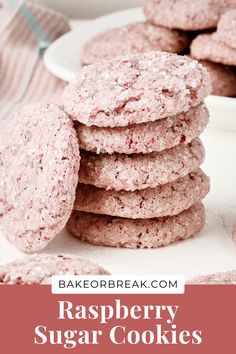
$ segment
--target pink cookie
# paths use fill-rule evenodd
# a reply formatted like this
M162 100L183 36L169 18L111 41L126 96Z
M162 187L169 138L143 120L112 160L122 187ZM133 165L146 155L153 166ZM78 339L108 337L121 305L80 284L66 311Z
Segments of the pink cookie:
M168 52L178 53L184 50L187 46L189 42L187 35L185 33L161 27L154 26L147 22L135 22L118 28L109 29L104 32L100 33L86 42L82 52L81 58L82 64L92 64L105 59L111 59L117 56L120 56L128 54L132 54L143 53L151 51L159 51L157 50Z
M213 284L224 285L236 285L236 270L234 270L229 272L217 273L208 275L200 276L196 277L188 282L190 284L208 284L215 285Z
M210 78L205 68L196 61L194 61L187 57L169 53L159 52L150 52L143 54L126 56L84 67L80 74L66 87L61 102L64 109L74 120L89 126L93 125L103 127L117 127L154 121L184 112L186 112L192 107L198 106L210 93L211 89L211 85Z
M121 154L144 153L159 152L163 150L171 148L182 143L188 143L201 134L209 120L209 113L205 105L201 105L191 109L187 112L174 116L159 120L158 121L123 127L110 128L93 126L89 127L79 123L76 124L76 129L80 147L85 150L100 153L107 153L112 154L116 152ZM227 69L224 70L228 73Z
M226 45L235 49L236 49L236 7L235 9L227 12L221 17L217 27L217 31L213 34L213 38L218 41L221 42Z
M236 66L236 50L219 42L215 40L212 34L203 34L196 37L193 41L191 45L191 56L199 60L205 60L223 64L228 65Z
M93 153L81 152L81 167L79 173L79 179L80 183L93 185L99 188L133 191L139 189L144 189L149 187L153 188L175 180L180 177L182 177L195 170L203 163L205 154L203 145L199 139L195 139L192 143L179 145L173 148L158 153L126 155L124 154L115 154L111 155L105 154L98 155Z
M0 173L1 177L0 190L0 226L10 242L14 244L21 250L25 252L35 252L42 249L62 230L68 219L73 207L78 179L78 172L80 163L79 148L75 131L71 119L60 109L56 106L51 104L38 104L25 107L7 119L8 121L1 130L0 141Z
M199 203L177 215L163 218L151 219L139 219L135 220L115 217L98 215L80 212L73 212L66 228L73 234L81 239L96 245L114 247L137 248L155 248L168 245L174 242L192 237L196 235L201 231L205 224L205 211L203 205Z
M0 266L0 285L7 284L27 285L38 284L51 284L51 277L55 275L64 275L68 274L73 275L104 275L109 273L102 268L86 260L80 259L79 257L68 255L50 255L43 254L39 255L34 255L17 260L4 266Z
M207 61L200 61L203 66L207 69L210 75L212 83L212 94L215 95L223 96L227 96L231 97L236 96L236 71L234 67L224 66L224 65L211 62Z
M143 190L139 190L131 192L125 191L108 191L104 189L98 189L92 186L80 185L78 187L76 201L74 207L75 210L100 214L136 219L154 218L158 217L175 215L190 207L192 205L200 201L206 196L209 191L210 185L209 178L199 169L197 171L187 175L173 182L154 188L148 188Z
M232 8L236 8L236 0L180 0L182 1L174 0L146 0L144 6L144 12L149 22L153 23L153 24L171 28L186 30L201 30L216 27L218 21L222 13Z

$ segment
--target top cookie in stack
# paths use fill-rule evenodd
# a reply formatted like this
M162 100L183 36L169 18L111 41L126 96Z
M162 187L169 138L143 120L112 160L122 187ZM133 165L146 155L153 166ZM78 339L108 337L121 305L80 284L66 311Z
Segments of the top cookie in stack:
M76 127L80 145L86 150L81 152L82 158L76 200L73 213L67 226L76 235L93 243L109 246L138 247L158 247L175 241L193 236L201 230L204 224L204 210L201 201L209 191L209 180L199 168L204 159L204 149L198 137L208 123L208 112L203 102L211 89L210 79L206 70L196 61L173 54L157 52L127 56L85 67L75 80L65 89L62 101L63 108L77 123Z
M112 60L85 67L78 75L76 79L67 86L62 97L62 105L65 111L69 113L73 120L84 124L88 126L107 127L123 127L137 124L157 121L161 119L187 112L192 108L199 106L209 94L211 89L211 85L208 73L198 62L187 57L161 52L152 52L141 55L133 55L120 57Z

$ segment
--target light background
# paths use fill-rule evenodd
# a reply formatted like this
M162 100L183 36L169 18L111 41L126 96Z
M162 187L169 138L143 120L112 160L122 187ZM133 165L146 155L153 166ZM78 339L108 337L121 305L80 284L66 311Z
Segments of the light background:
M71 18L91 18L103 15L107 13L133 7L141 6L143 4L143 0L39 0L43 3L49 6L62 12Z

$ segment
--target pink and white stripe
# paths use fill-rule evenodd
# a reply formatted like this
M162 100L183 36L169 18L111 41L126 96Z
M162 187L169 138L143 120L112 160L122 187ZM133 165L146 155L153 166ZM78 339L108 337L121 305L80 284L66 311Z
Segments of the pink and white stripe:
M56 102L62 91L65 84L48 72L43 63L43 58L39 55L38 40L25 20L17 11L6 7L0 10L0 22L1 20L0 34L0 118L7 119L11 110L20 105L42 101ZM68 21L64 16L33 1L23 1L48 35L54 40L64 33L70 30Z

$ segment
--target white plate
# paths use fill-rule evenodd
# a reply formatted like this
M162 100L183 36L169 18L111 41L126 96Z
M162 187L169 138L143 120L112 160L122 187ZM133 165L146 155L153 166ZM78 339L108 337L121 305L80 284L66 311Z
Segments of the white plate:
M144 16L141 8L136 8L110 14L99 18L88 23L80 25L79 27L64 35L54 42L48 49L45 54L44 59L45 64L49 71L59 78L69 82L74 78L76 73L81 70L80 57L81 50L84 44L87 40L100 32L109 28L118 27L134 21L144 20ZM232 130L236 130L236 99L217 96L210 96L207 100L207 104L211 114L210 126L222 129Z
M211 178L211 191L204 202L207 209L207 222L206 226L199 236L191 239L168 246L164 248L149 250L138 250L116 249L94 246L80 241L64 231L57 237L50 244L44 252L49 253L68 253L75 254L96 262L108 269L112 274L184 274L186 278L190 278L198 274L204 274L221 271L236 269L236 247L231 238L232 226L236 219L236 190L235 186L236 176L236 166L235 162L236 150L236 132L207 128L202 137L205 145L207 154L205 163L203 169ZM0 264L13 260L18 257L23 257L23 254L16 250L16 248L7 242L3 235L0 235Z

